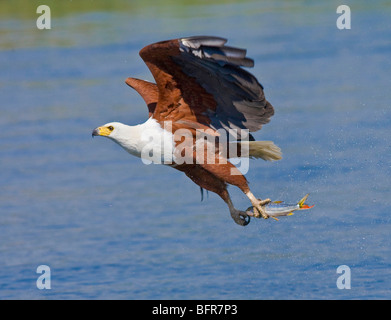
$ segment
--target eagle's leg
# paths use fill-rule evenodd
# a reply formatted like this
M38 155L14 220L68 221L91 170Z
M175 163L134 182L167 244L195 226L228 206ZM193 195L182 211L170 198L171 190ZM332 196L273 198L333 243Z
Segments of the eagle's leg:
M246 195L250 200L252 204L254 209L253 208L254 213L254 217L260 218L260 216L265 219L269 218L269 215L268 215L263 207L265 205L271 202L271 200L269 199L262 200L255 197L249 189L247 192L245 192Z
M269 199L261 200L256 198L250 190L246 179L236 167L228 161L224 164L213 165L204 164L203 167L210 172L213 172L213 174L222 180L229 184L236 186L243 191L250 200L254 209L252 213L247 212L247 215L250 215L259 218L261 217L265 219L269 218L269 216L266 212L263 206L267 204L272 201ZM225 200L227 204L229 203Z
M232 219L238 224L242 226L245 226L250 223L250 219L251 219L248 213L243 211L238 210L234 207L227 191L227 197L225 200L229 208Z
M236 209L233 205L227 189L227 185L225 181L198 165L192 166L179 166L175 168L182 171L200 187L215 193L219 195L227 204L229 208L231 216L236 223L242 226L246 225L250 222L250 218L247 212L241 211Z
M250 190L246 179L236 167L228 161L224 162L226 163L217 162L222 159L216 158L215 165L213 165L206 163L202 165L204 169L223 181L228 184L234 185L241 189L246 195L250 200L254 209L252 213L248 212L245 214L253 216L257 218L261 217L265 219L269 218L269 216L266 212L263 206L267 204L272 201L269 199L261 200L256 198ZM231 217L235 212L233 206L224 197L220 195L229 206L230 207Z

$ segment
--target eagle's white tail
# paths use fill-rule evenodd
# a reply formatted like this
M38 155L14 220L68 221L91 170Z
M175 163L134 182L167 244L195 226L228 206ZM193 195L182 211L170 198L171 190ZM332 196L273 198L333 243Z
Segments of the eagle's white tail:
M277 146L271 141L247 141L243 142L240 142L242 152L242 156L245 156L245 151L247 148L250 159L260 158L266 161L274 161L282 159L282 154L281 149Z

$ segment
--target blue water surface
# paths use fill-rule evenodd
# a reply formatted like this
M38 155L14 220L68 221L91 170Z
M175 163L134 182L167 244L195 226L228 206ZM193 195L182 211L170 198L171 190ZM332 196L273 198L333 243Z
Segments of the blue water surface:
M21 16L9 1L8 14L2 13L0 27L0 299L389 299L391 295L390 209L391 145L391 7L387 1L350 1L352 24L350 31L336 28L338 1L282 1L246 1L170 2L163 7L147 2L132 9L121 1L114 1L114 8L95 7L93 2L84 10L73 9L74 1L52 9L52 30L37 30L35 7ZM199 188L182 173L160 165L145 165L108 140L90 137L92 129L109 121L120 121L132 125L146 121L147 110L142 99L123 82L129 76L153 80L138 52L142 47L155 41L200 34L227 37L230 45L247 48L249 56L256 60L251 71L265 87L266 96L275 107L275 117L254 136L260 140L272 140L282 148L284 159L276 162L251 161L247 176L252 191L259 197L295 202L309 191L313 210L274 220L254 220L244 229L233 222L223 201L211 192L202 203ZM51 290L39 290L36 285L38 265L48 265L51 271ZM348 265L351 271L351 289L339 290L336 285L339 265ZM236 207L244 209L250 205L246 197L232 186L230 190Z

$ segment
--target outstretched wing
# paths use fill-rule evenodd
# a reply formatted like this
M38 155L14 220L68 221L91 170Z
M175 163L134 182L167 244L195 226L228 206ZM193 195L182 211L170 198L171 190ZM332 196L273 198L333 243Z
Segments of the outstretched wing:
M253 67L254 61L246 57L246 50L225 46L227 40L219 37L199 36L160 42L147 46L140 51L140 55L151 71L156 81L159 97L153 116L159 121L170 120L189 124L198 123L216 129L222 128L247 129L251 132L259 130L263 124L269 122L270 118L274 113L273 107L265 98L262 86L253 75L246 71L241 67Z

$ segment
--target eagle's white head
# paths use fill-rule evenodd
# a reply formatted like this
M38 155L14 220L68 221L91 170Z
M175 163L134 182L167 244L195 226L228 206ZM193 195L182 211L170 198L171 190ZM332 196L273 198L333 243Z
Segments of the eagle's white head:
M92 133L92 136L104 136L109 138L113 140L120 138L125 128L130 126L128 126L118 122L111 122L99 127L95 128Z
M173 152L174 144L172 132L166 132L155 119L150 118L145 123L134 126L130 126L117 122L112 122L96 128L92 131L92 136L103 136L108 138L119 144L122 147L131 154L141 158L146 159L148 163L151 160L156 163L162 163L165 161L172 161L173 157Z
M140 134L137 126L130 126L117 122L111 122L96 128L92 132L92 136L101 136L106 137L112 140L117 143L127 151L133 155L140 156L139 144L140 138Z

